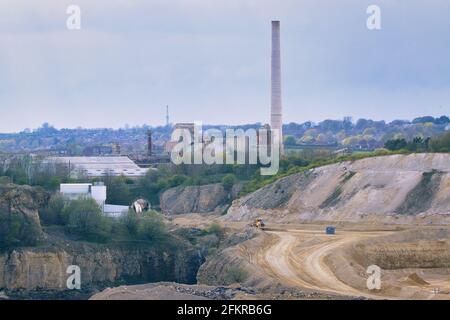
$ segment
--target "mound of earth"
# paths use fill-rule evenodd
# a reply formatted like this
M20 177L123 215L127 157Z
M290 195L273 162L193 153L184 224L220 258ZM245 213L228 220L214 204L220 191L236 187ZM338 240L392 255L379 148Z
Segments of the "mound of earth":
M109 288L91 297L90 300L221 300L240 299L254 295L255 291L250 289L235 287L218 287L202 285L189 285L174 283L160 282L156 283L130 286L122 286L114 288Z
M429 283L423 279L416 273L411 273L413 274L409 275L406 282L410 285L415 285L422 286L429 285Z
M339 281L366 294L374 294L387 298L420 299L448 299L447 291L450 285L448 278L450 262L450 244L448 240L448 229L428 227L429 226L402 231L397 231L382 232L380 235L348 243L332 251L326 256L324 261ZM377 265L381 271L381 290L371 291L367 289L367 267ZM430 285L441 289L441 294L434 294L430 289Z
M409 155L398 155L382 156L338 163L317 168L283 178L233 202L224 219L231 221L250 221L258 217L275 222L332 221L399 223L418 223L429 224L450 222L450 154L413 154Z

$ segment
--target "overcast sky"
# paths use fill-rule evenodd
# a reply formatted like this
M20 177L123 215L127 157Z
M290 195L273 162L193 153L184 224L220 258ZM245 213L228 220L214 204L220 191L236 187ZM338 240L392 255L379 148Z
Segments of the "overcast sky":
M450 114L450 1L443 0L199 0L0 0L0 132L8 132L37 127L45 121L59 127L120 127L124 125L165 124L165 104L170 105L171 122L201 121L213 124L225 123L230 124L268 122L270 109L270 20L281 20L284 122L318 121L329 118L336 119L348 116L390 120L398 118L409 119L421 115ZM382 30L370 31L366 28L367 8L372 3L381 7ZM69 31L66 27L66 9L71 3L81 7L81 30Z

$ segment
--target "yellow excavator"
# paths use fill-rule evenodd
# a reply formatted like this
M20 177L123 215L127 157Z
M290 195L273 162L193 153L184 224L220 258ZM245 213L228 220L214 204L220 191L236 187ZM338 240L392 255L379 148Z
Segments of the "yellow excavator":
M265 224L262 219L258 218L252 223L252 225L251 226L256 228L259 229L264 230L265 228Z

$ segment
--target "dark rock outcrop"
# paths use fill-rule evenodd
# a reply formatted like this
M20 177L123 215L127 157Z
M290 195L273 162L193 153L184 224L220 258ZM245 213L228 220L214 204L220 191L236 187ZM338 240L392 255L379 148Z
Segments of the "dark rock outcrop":
M137 244L121 245L108 245L68 243L65 248L61 247L25 249L18 249L0 256L0 289L15 290L33 290L40 289L62 291L67 289L66 284L67 278L71 275L66 273L68 266L73 265L80 267L81 273L81 284L82 288L104 284L109 284L119 280L129 282L139 283L161 281L176 281L182 283L195 283L197 271L202 261L196 249L186 243L178 243L176 248L154 248Z
M0 250L7 248L19 246L33 246L40 242L44 239L44 234L40 222L38 210L44 206L48 202L49 194L41 188L26 186L20 186L12 184L4 184L0 186Z
M43 189L38 187L22 186L11 184L7 184L5 185L0 185L0 210L4 213L20 215L40 226L40 223L38 210L44 206L48 202L50 195Z
M226 191L222 185L223 184L209 184L211 185L193 186L181 186L169 189L162 193L160 200L161 211L165 214L174 214L222 212L231 201L239 192L240 185L238 184L234 186L230 192Z

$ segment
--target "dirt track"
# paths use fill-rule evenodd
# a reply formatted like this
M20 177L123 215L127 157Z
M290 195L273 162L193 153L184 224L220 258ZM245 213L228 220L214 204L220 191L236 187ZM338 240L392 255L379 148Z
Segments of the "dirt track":
M279 239L272 245L266 248L264 260L260 261L266 269L268 267L283 283L287 284L334 294L357 296L362 296L370 298L381 298L378 296L369 294L351 287L342 282L338 279L324 262L325 257L335 249L345 244L381 234L380 232L369 232L363 233L347 232L343 232L338 235L313 235L318 239L319 243L300 250L299 252L294 253L295 248L299 245L300 239L306 234L311 236L311 231L304 232L291 230L284 232L269 232Z
M295 287L301 290L307 289L312 292L327 294L330 298L337 297L361 297L373 299L450 299L450 283L449 270L429 269L419 269L412 267L406 267L382 270L382 290L376 291L371 291L366 288L366 280L369 275L365 274L365 269L350 257L341 255L347 245L357 244L371 238L385 239L402 233L406 227L400 228L395 228L388 226L355 225L338 228L336 235L325 235L325 224L304 224L300 225L290 224L272 224L270 228L265 231L258 237L261 241L247 241L238 245L232 256L226 263L234 263L237 256L248 264L240 262L239 267L245 266L251 274L256 274L250 280L250 284L262 288L272 287L268 283L280 283L288 287ZM188 216L174 219L178 225L188 226L203 224L207 225L213 222L203 217ZM247 227L245 222L227 222L230 233L240 231ZM422 239L419 234L417 239L409 239L401 250L416 249ZM424 282L411 281L410 276L417 273ZM220 272L223 265L220 261L211 272ZM434 288L441 288L440 294L433 293ZM336 255L346 260L334 260ZM348 265L357 266L357 270Z
M374 299L395 299L410 298L402 292L389 293L381 291L373 294L367 290L363 290L350 286L339 279L325 262L326 257L335 250L347 244L360 241L371 237L375 237L392 233L388 231L355 232L353 231L342 231L335 235L326 235L322 232L310 230L288 230L284 231L266 231L274 239L263 250L257 263L284 284L289 286L293 286L310 289L316 291L347 296L358 297L362 297ZM448 299L448 296L442 295L438 297L427 290L422 291L422 298L426 299L441 298Z

